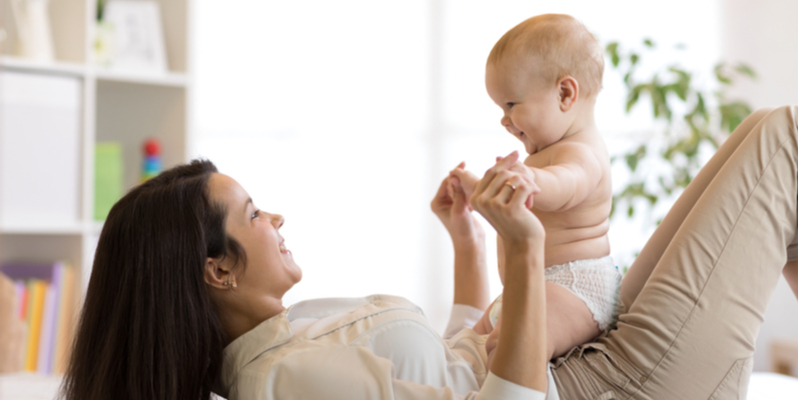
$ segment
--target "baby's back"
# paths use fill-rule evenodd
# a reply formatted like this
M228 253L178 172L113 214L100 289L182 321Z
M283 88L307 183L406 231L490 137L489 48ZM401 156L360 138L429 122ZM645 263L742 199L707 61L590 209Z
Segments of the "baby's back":
M610 170L610 161L605 144L598 132L585 132L564 139L528 157L524 162L528 166L541 169L553 165L554 156L560 152L559 158L563 159L563 154L567 146L582 146L590 151L584 151L580 154L593 154L596 158L596 163L591 163L599 168L599 180L594 188L589 188L587 196L577 203L557 210L543 211L537 207L535 196L532 210L543 224L546 233L545 248L545 262L547 267L563 264L571 261L604 257L610 254L610 247L607 235L609 227L609 217L612 201L612 194Z

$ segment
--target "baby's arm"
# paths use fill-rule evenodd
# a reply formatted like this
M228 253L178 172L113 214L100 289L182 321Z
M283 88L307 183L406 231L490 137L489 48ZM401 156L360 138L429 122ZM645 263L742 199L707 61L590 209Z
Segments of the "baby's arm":
M536 197L534 208L544 211L561 211L569 209L581 203L596 189L602 178L604 170L597 156L587 145L579 143L561 143L554 151L550 165L539 169L528 164L532 157L526 158L526 164L533 172L535 176L535 183L542 189Z

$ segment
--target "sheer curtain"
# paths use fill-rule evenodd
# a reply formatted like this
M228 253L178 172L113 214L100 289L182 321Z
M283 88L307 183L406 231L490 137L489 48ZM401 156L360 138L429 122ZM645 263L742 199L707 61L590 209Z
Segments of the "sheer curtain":
M579 19L604 42L615 39L632 47L648 36L667 49L680 42L690 45L679 57L683 66L706 71L720 58L718 1L677 0L667 3L572 1L567 4L539 1L408 0L400 2L303 0L294 2L248 0L220 1L200 0L196 5L195 90L192 95L195 155L209 158L246 188L259 208L286 217L282 233L304 273L303 281L284 297L287 305L307 298L353 296L383 293L405 296L422 307L435 327L443 330L452 298L452 250L445 232L427 206L442 178L462 159L477 175L493 164L494 157L523 147L499 125L500 112L485 93L483 80L485 59L493 44L504 32L530 16L550 12L568 13ZM597 122L613 154L630 145L633 136L653 129L645 106L626 117L621 78L607 67L596 111ZM621 258L640 245L649 233L616 220L611 234L612 254ZM486 223L492 295L502 290L495 272L494 233ZM653 65L661 65L677 57L669 49L654 55Z

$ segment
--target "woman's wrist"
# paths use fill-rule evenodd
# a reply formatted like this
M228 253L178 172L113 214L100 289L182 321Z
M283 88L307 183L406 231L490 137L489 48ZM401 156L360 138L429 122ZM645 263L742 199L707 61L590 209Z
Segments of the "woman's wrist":
M465 234L455 235L451 234L451 240L453 245L456 250L461 249L469 249L478 247L483 248L485 245L485 234L482 232L474 232L464 235Z
M538 256L543 256L544 246L544 237L525 237L527 238L513 239L511 240L503 239L503 249L507 261L515 258L521 258L532 259Z

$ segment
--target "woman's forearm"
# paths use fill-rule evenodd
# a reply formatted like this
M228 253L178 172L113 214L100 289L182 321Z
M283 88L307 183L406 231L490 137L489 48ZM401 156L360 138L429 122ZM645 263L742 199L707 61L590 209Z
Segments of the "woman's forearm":
M482 310L488 307L490 303L486 259L485 243L482 237L470 241L458 242L454 241L454 251L455 255L454 268L454 304L462 304L471 306Z
M543 240L518 244L505 244L506 267L503 300L503 323L495 355L490 368L495 375L512 382L544 392L547 388L546 323Z

